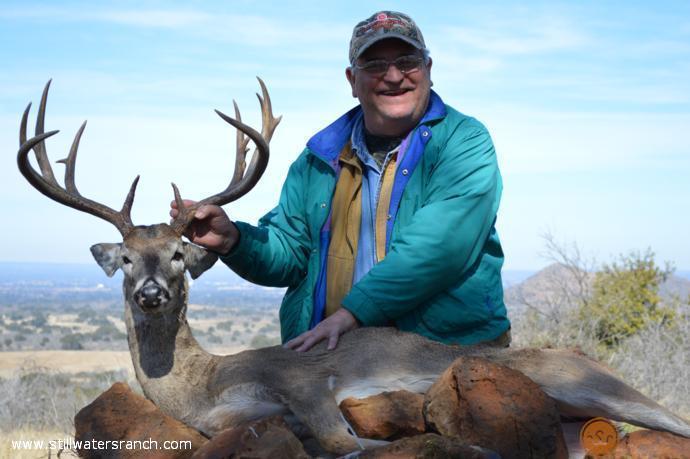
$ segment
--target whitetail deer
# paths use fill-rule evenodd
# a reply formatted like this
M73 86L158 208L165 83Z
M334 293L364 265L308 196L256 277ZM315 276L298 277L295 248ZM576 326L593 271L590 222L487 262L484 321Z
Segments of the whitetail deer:
M67 159L64 188L55 180L43 141L58 131L44 132L45 105L50 81L44 90L37 119L35 137L27 140L26 129L30 103L21 121L18 161L20 171L36 189L53 200L109 221L122 233L123 243L94 245L91 250L96 260L110 277L119 268L124 271L125 316L129 346L137 378L147 396L163 411L211 436L225 428L274 414L291 413L307 426L325 449L343 454L358 449L362 443L351 434L338 408L339 401L349 396L361 397L388 390L402 389L424 392L455 359L464 355L479 356L522 372L536 382L556 401L561 414L571 416L600 416L690 437L690 424L618 379L600 364L574 351L541 349L499 349L480 346L459 347L440 344L415 335L386 328L361 328L345 334L335 350L327 351L324 343L303 354L276 346L224 356L213 355L202 349L194 338L186 319L188 285L185 270L195 279L216 261L216 255L181 239L197 208L205 204L224 205L244 195L256 184L267 165L270 139L280 119L273 118L269 94L260 79L263 96L258 97L262 108L263 125L261 134L242 123L235 104L236 119L217 113L238 130L237 155L233 179L225 190L185 209L176 185L172 187L180 213L170 225L133 226L130 213L138 177L132 185L121 210L117 211L79 195L74 180L76 153L85 124L79 129ZM245 158L248 142L243 133L255 142L256 149L245 175ZM41 173L34 170L27 156L33 148Z

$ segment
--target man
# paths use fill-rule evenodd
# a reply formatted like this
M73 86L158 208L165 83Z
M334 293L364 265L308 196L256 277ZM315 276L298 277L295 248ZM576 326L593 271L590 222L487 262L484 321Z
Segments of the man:
M231 221L219 207L205 206L197 211L196 222L188 234L191 240L221 254L221 259L242 277L258 284L288 287L280 311L281 333L286 346L303 352L325 339L330 350L336 347L339 335L358 326L392 326L447 343L470 344L480 342L508 346L510 325L504 305L500 271L504 257L494 226L502 187L493 144L483 124L448 107L431 88L431 61L421 32L408 15L384 10L359 23L353 30L346 76L360 104L313 137L289 171L278 206L262 218L257 226Z

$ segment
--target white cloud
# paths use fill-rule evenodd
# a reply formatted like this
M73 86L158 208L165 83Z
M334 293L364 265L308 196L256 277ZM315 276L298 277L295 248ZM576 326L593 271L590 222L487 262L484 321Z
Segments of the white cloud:
M678 167L686 163L688 139L687 126L690 126L690 114L684 113L649 114L645 113L590 113L538 112L527 110L504 109L496 111L488 111L487 116L491 121L491 130L506 174L574 172L655 168L659 169Z
M564 17L558 16L547 16L538 18L524 17L493 19L482 24L469 26L458 26L444 25L440 27L438 43L444 43L445 47L465 50L471 52L486 53L500 55L516 55L537 54L578 48L588 43L589 39L584 30L577 27Z
M350 32L350 25L304 20L297 25L291 18L278 18L249 15L218 13L188 9L138 9L134 10L120 9L98 9L90 11L75 8L43 7L9 8L0 12L0 19L49 20L53 22L98 22L148 28L160 28L173 29L197 36L202 36L210 40L263 47L274 47L288 42L291 46L317 46L326 42L345 42Z

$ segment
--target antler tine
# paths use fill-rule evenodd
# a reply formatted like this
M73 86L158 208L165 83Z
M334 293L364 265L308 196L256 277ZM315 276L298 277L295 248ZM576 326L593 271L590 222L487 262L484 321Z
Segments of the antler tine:
M130 213L139 177L135 179L131 186L122 209L119 213L109 207L81 196L76 187L74 180L75 165L79 143L87 122L84 122L76 134L68 157L57 162L66 164L65 179L65 188L60 186L52 173L44 146L39 147L45 139L60 131L43 132L46 101L50 80L44 90L37 119L36 134L33 138L27 140L26 131L28 116L31 104L28 105L23 115L20 126L20 146L17 156L17 161L20 171L31 185L44 195L64 205L99 217L115 225L120 232L124 236L133 228ZM30 164L28 153L33 149L36 154L37 160L40 166L41 173L37 172Z
M246 154L249 150L248 145L249 140L240 129L237 130L236 145L236 156L235 167L232 180L230 184L234 185L239 182L244 174L246 167ZM236 119L241 122L241 116L238 105L234 99L233 101Z
M121 209L120 213L122 215L123 221L130 230L134 225L131 219L131 209L140 177L138 174L133 181L131 185L128 193Z
M195 212L198 207L196 204L188 207L185 206L180 194L179 190L175 183L171 183L174 193L175 201L177 206L178 214L170 225L178 234L182 235L191 221L193 220Z
M57 161L59 163L65 164L66 167L65 172L65 186L67 191L78 196L81 196L77 188L74 180L75 174L75 166L77 153L81 137L88 121L84 121L74 138L68 157Z
M56 185L58 185L47 157L47 151L45 147L45 143L37 143L34 150L42 175L48 181ZM36 120L35 134L38 135L44 133L45 112L47 103L47 98L52 79L49 79L44 88L42 95L38 113Z
M217 110L214 111L224 120L236 128L242 131L255 143L256 147L249 167L241 180L237 183L229 185L224 191L203 200L205 204L210 203L218 205L222 205L235 200L247 193L256 184L263 173L268 163L269 149L268 143L259 132L241 122L234 119Z
M257 94L262 110L262 134L268 143L271 139L276 128L282 119L282 115L275 118L273 117L271 100L267 89L262 79L257 76L259 82L262 90L263 98Z
M262 134L242 122L237 104L234 104L236 119L228 116L218 110L214 110L223 120L235 127L238 131L235 171L229 185L221 192L206 198L189 207L185 208L181 199L176 195L176 200L179 213L171 225L178 233L182 234L193 218L195 211L203 205L211 204L221 206L238 199L251 190L258 182L267 167L269 156L269 143L275 129L280 121L281 117L274 118L267 88L261 79L257 77L262 89L263 98L257 94L262 109ZM245 173L248 139L244 137L245 133L254 143L255 147L251 162ZM177 194L177 187L173 185L174 190Z

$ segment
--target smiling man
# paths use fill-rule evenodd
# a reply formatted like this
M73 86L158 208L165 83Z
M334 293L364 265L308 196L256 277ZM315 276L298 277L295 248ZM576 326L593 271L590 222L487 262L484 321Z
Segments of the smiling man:
M326 339L329 350L335 348L341 334L357 326L392 326L447 343L508 345L510 325L504 304L500 272L504 257L494 225L502 187L493 144L483 124L447 106L431 88L432 62L421 32L409 15L382 10L356 25L351 40L346 78L360 104L311 138L302 154L291 166L278 206L261 219L258 226L231 221L219 207L202 206L190 234L192 241L220 253L223 261L242 277L258 284L289 287L280 309L281 334L286 346L301 352Z

